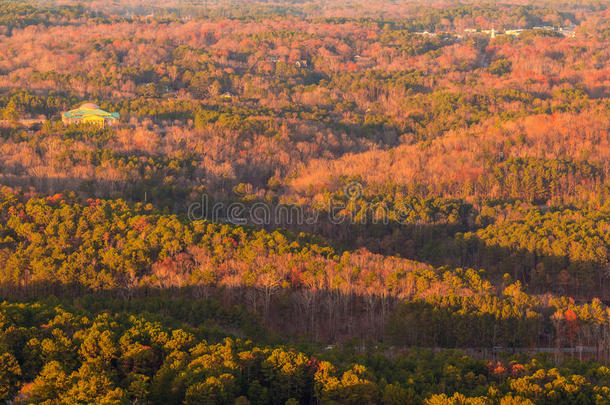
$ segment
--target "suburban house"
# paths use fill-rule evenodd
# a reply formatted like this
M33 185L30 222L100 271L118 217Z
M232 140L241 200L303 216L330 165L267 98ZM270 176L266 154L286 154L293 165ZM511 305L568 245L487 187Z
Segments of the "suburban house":
M86 103L75 109L62 113L62 121L64 124L81 123L91 123L103 126L116 124L119 120L119 113L111 113L100 109L96 104L90 103Z

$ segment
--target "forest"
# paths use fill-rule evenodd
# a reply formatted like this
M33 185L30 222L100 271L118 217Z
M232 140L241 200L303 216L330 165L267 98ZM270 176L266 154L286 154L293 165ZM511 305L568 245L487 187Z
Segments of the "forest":
M427 405L610 404L610 7L599 0L422 1L302 0L113 1L1 0L0 5L0 404L423 404ZM118 123L65 122L62 114L87 104L120 115Z

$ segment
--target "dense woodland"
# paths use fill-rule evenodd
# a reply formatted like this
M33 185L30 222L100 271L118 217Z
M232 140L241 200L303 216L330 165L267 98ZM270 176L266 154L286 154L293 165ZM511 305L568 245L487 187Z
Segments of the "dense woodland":
M75 2L57 1L0 1L0 402L20 404L292 404L609 404L610 398L610 9L604 1L409 2L342 0L154 2L132 0ZM89 101L121 116L117 126L63 125L60 114ZM202 208L234 204L247 214L237 219ZM249 215L261 207L286 214L259 219Z

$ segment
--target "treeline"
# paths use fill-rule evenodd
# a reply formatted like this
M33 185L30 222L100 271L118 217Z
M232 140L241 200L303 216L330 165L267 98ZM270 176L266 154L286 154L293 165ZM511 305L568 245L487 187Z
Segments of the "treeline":
M593 290L603 295L607 290L607 272L610 264L609 251L610 242L608 229L609 219L607 210L547 210L513 210L508 218L501 218L493 224L474 232L456 236L456 247L461 250L457 255L467 262L483 267L499 274L506 272L528 283L532 290L541 292L552 290L582 296Z
M171 404L294 404L335 403L352 404L523 403L598 403L609 400L610 373L607 368L592 362L568 362L556 369L545 357L503 358L493 362L473 359L454 351L433 352L413 350L388 356L378 349L361 354L348 347L324 351L310 349L305 352L286 346L268 346L232 337L210 338L206 330L187 322L174 326L179 321L142 311L147 301L133 304L131 311L94 311L83 305L59 305L43 301L28 303L0 303L0 399L17 404L44 403L101 403L124 404L132 403ZM174 313L188 303L165 300L165 307L174 306Z
M438 296L432 296L420 301L403 302L392 315L388 323L389 342L400 346L419 345L438 347L499 347L507 351L528 347L544 347L561 356L560 347L587 347L588 354L598 358L608 358L607 346L610 341L610 330L607 324L608 308L597 299L590 304L579 306L565 298L540 297L526 294L521 289L520 283L507 285L501 295L479 294ZM600 334L600 328L605 329Z
M333 342L355 337L380 341L388 339L402 345L457 347L467 346L572 347L584 344L602 348L597 356L603 356L608 318L607 309L599 301L581 306L568 299L542 298L524 292L519 278L542 274L543 264L533 264L536 273L509 275L511 269L490 263L490 273L463 268L433 267L421 262L372 254L366 250L342 251L325 244L316 236L277 230L273 232L203 220L190 222L173 215L161 214L150 205L138 204L131 206L122 201L90 200L83 204L76 202L74 196L58 195L46 198L33 198L22 202L15 194L3 193L0 208L0 261L2 294L13 298L54 294L77 297L91 291L104 292L112 296L139 297L157 289L185 289L185 293L200 298L214 297L227 305L241 305L260 314L267 327L286 334ZM589 274L563 271L555 275L548 275L569 293L580 292L589 298L595 287L585 283ZM573 315L571 338L563 336L566 311ZM482 241L486 234L501 236L491 226L480 231ZM606 249L604 232L596 237L603 245L589 251ZM535 279L530 289L548 291L554 284L540 288ZM590 233L599 219L582 225ZM400 327L404 322L412 323L409 335ZM431 328L435 334L417 332L419 328ZM564 241L565 246L575 248L577 241ZM566 276L582 282L563 281ZM456 257L467 258L471 252ZM519 235L508 229L508 235ZM465 235L466 246L471 236Z
M449 264L459 267L485 268L494 281L499 281L506 272L533 291L542 293L548 291L580 297L597 295L606 299L609 243L607 228L610 221L607 202L600 206L577 208L573 206L541 207L525 201L504 202L491 200L469 203L462 199L432 198L417 197L421 190L415 187L406 189L395 184L365 187L360 176L332 179L327 186L337 192L323 191L313 194L310 204L321 213L316 224L311 229L343 247L364 247L376 253L395 254L438 265ZM577 171L594 178L596 169L586 164L570 164L566 162L510 161L496 166L497 174L506 169L507 175L498 175L497 179L503 183L502 189L509 189L519 183L530 184L522 189L531 195L548 193L549 198ZM534 176L532 167L546 167ZM584 177L579 184L585 187ZM355 194L349 194L353 186Z

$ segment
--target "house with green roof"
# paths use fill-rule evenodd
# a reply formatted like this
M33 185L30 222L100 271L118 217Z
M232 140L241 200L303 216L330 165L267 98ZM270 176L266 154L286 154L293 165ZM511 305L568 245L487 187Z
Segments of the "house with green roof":
M117 124L119 120L119 113L112 113L102 110L96 104L90 103L86 103L75 109L62 113L62 122L67 125L70 124L90 123L104 126Z

